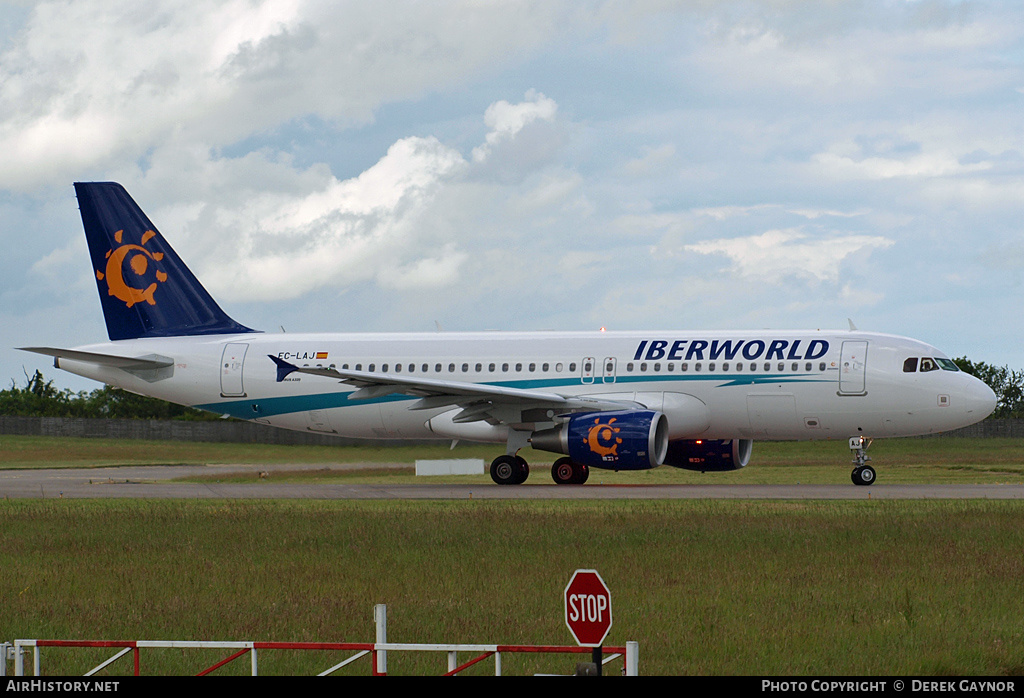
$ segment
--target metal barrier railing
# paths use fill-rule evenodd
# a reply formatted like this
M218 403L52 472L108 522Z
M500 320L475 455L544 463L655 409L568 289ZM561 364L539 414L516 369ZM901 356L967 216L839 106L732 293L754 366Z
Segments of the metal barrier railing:
M210 649L235 650L233 653L199 672L199 676L206 675L248 654L250 658L251 675L258 675L258 658L260 651L279 650L350 651L355 653L317 674L328 675L365 656L371 656L373 675L386 675L386 671L378 671L379 660L388 652L440 652L448 654L448 669L445 675L455 675L492 656L495 661L495 675L502 676L502 655L518 653L566 653L591 655L592 651L590 647L543 645L369 643L224 641L104 641L24 639L14 641L15 676L25 676L25 656L31 647L32 659L32 676L42 676L41 649L45 647L84 648L110 648L119 650L83 675L92 676L130 654L133 662L132 675L141 675L141 649ZM629 642L624 647L612 646L603 648L602 664L608 664L619 659L623 661L622 674L634 676L638 674L638 642ZM458 653L471 653L472 658L459 664Z
M93 676L128 655L132 656L132 675L141 675L141 649L187 649L235 650L231 654L201 671L197 675L206 675L248 654L253 677L257 675L259 651L274 650L328 651L354 652L350 656L317 674L328 675L367 655L372 659L371 674L387 675L387 652L442 652L447 654L447 675L455 675L493 656L495 664L495 675L502 676L502 655L518 653L550 653L593 654L591 647L552 645L445 644L387 643L387 614L385 605L379 603L374 609L376 641L371 643L297 642L144 640L116 641L22 639L0 645L3 660L0 677L6 672L6 659L13 654L15 676L25 676L25 656L31 647L33 676L41 676L41 647L109 648L119 650L83 675ZM625 646L602 647L601 665L606 665L621 658L623 662L622 674L629 676L638 676L638 642L627 642ZM458 653L472 653L472 658L459 664Z

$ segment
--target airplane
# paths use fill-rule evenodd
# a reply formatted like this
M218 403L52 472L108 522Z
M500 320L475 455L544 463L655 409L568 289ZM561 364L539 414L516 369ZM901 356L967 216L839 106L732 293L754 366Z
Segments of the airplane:
M853 330L845 331L655 331L284 334L259 332L238 323L222 310L123 187L112 181L74 184L110 342L72 348L26 347L21 349L53 357L55 367L132 392L272 426L348 437L452 440L504 444L505 452L490 463L491 480L502 486L524 483L530 466L519 453L526 446L560 455L550 468L553 481L563 485L586 483L591 469L644 470L664 465L705 472L737 470L749 464L754 440L847 440L854 455L851 481L858 486L874 484L876 475L866 451L873 438L934 434L973 424L987 417L996 407L996 396L985 383L962 371L937 348L911 338Z

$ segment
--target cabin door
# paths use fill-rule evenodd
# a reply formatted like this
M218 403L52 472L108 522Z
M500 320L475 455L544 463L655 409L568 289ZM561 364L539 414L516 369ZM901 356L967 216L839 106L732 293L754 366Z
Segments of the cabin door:
M842 345L840 366L839 395L866 395L866 358L868 347L868 341L856 340L858 341L844 341Z
M248 346L244 343L230 343L225 346L222 356L220 374L222 397L245 397L243 382L243 371L244 359Z

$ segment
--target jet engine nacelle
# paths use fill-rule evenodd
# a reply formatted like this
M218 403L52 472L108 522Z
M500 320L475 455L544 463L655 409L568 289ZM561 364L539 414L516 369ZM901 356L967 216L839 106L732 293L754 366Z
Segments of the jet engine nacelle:
M647 410L625 410L623 411L595 412L572 415L567 422L550 429L534 432L530 440L532 448L568 455L574 462L597 468L620 470L635 470L652 468L662 464L668 449L668 420L662 412Z
M670 442L664 463L673 467L704 472L726 471L737 470L744 467L748 464L752 450L753 440L675 440Z

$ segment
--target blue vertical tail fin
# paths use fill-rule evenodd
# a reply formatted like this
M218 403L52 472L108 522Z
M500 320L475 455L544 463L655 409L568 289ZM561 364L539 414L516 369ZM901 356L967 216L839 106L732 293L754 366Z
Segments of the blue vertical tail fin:
M228 334L255 332L226 315L165 240L141 209L120 184L110 182L74 183L110 340L191 335Z

